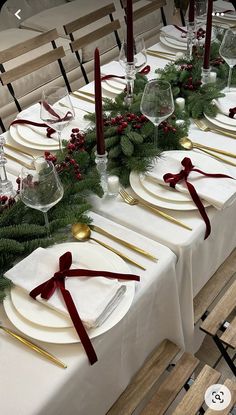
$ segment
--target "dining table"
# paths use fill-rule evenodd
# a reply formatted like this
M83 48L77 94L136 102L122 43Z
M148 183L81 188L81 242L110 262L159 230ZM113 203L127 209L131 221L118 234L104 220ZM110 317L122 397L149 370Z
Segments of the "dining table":
M0 379L1 413L5 415L16 413L20 415L54 415L59 414L104 415L126 387L134 375L157 344L167 337L184 350L194 353L198 350L203 339L198 327L194 327L193 299L236 246L236 234L234 226L236 219L236 201L221 211L210 205L205 208L211 224L211 235L205 240L205 225L197 209L187 210L161 209L187 225L192 229L186 229L138 205L128 205L119 194L112 197L105 194L102 198L92 195L88 198L92 208L88 214L93 220L95 224L115 235L141 247L157 257L156 261L146 258L122 246L125 253L144 266L147 270L141 270L129 263L130 271L140 276L140 282L135 282L135 293L131 306L125 315L119 322L104 333L92 340L98 356L98 362L91 367L79 342L74 344L56 344L37 341L39 345L45 348L66 363L68 367L64 369L59 368L15 341L5 333L1 332L0 349L1 374ZM211 131L200 131L192 120L188 135L192 140L204 145L236 153L236 140ZM152 46L149 50L173 53L171 58L148 54L147 63L152 68L147 76L149 80L156 77L156 69L165 67L177 50L160 43ZM236 179L236 166L220 162L196 149L189 152L182 150L187 157L197 153L212 164L221 165L223 170L229 175ZM112 62L101 67L102 74L114 73L118 75L123 75L119 62ZM19 173L20 166L17 162L9 159L7 163L8 177L14 182ZM72 96L73 103L87 111L94 112L94 104ZM14 329L14 325L5 314L4 305L0 305L0 319L5 326ZM102 89L104 96L114 98L114 84ZM122 249L117 242L109 240L106 236L99 235L100 239L116 248ZM94 94L94 83L92 82L80 89ZM4 135L7 143L16 145L8 130ZM126 189L130 194L136 195L132 185ZM80 118L82 129L89 125ZM23 144L17 143L17 149L24 149ZM34 150L35 157L42 153L38 150ZM71 235L69 231L67 240L71 242ZM21 154L19 159L24 160L25 156ZM233 161L233 158L225 156L226 159ZM96 244L92 240L87 244Z

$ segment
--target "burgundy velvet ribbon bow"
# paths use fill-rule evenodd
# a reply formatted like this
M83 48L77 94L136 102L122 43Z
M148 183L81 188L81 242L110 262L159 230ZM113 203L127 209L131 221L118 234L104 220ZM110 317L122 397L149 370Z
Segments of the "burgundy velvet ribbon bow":
M112 74L107 74L109 75L105 75L101 77L101 81L107 80L113 78L125 79L125 76L120 76ZM149 73L151 69L150 65L146 65L143 69L139 71L139 73L145 75Z
M140 277L132 274L123 274L104 271L100 271L80 269L70 269L72 262L72 256L71 252L67 252L59 258L59 271L55 272L54 276L41 284L35 288L30 292L30 296L35 299L39 295L44 299L48 300L54 293L57 288L60 290L69 313L72 321L87 355L91 365L92 365L98 360L94 349L79 315L71 295L69 291L65 287L65 277L101 277L112 278L130 281L131 280L140 281Z
M176 174L168 173L163 176L165 183L169 183L171 187L175 188L176 184L182 181L185 181L187 187L191 197L193 201L197 207L206 225L205 240L209 236L211 231L211 227L210 222L204 207L201 200L198 195L194 186L188 180L189 174L193 171L197 172L207 177L218 178L233 178L227 175L221 174L214 174L206 173L194 167L190 158L186 157L180 162L184 168L180 172Z
M51 135L56 131L53 128L49 127L48 126L48 125L44 123L40 123L28 120L22 119L15 119L11 124L11 125L20 124L26 124L41 127L45 127L47 130L47 137L50 138L51 138Z
M236 113L236 107L232 108L230 108L229 111L229 116L230 118L234 118L234 116Z

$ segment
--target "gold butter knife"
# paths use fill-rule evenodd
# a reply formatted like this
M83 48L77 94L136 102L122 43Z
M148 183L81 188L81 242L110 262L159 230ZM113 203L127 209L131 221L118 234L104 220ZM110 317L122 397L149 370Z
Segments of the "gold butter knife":
M151 52L160 54L169 55L173 57L175 57L175 53L164 51L149 49L147 49L147 52Z
M76 98L82 100L83 100L92 104L95 104L95 101L78 93L77 91L73 92L72 91L71 95Z
M155 52L149 51L145 52L147 53L147 55L155 57L159 57L166 60L170 61L173 59L169 56L167 56L160 54L159 54Z
M6 148L8 148L15 152L26 155L30 157L32 158L30 159L32 159L36 158L30 153L24 150L22 150L11 145L12 144L5 143L4 146Z
M75 94L79 96L79 94L82 94L92 99L95 99L95 94L93 93L81 90L77 91L74 91ZM102 101L105 101L106 98L104 97L102 97Z
M92 224L91 226L90 224L90 228L94 231L108 237L109 238L121 244L126 247L131 249L153 260L157 260L157 258L144 250L130 243L119 238L103 229L97 226Z
M33 164L29 164L13 156L8 154L5 151L5 157L13 161L14 161L19 164L28 169L35 169L34 165Z
M15 332L5 327L0 324L0 329L1 329L12 337L19 341L29 348L33 350L49 360L59 366L63 368L67 368L67 365L55 357L50 353L41 348L32 342L23 337Z

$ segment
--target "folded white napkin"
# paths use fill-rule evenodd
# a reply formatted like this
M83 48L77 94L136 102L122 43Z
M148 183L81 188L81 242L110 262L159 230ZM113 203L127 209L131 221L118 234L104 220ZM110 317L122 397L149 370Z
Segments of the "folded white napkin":
M124 295L127 287L116 279L110 279L103 277L68 277L66 280L66 287L70 292L81 319L88 328L98 327L104 322L117 306L120 302ZM10 279L16 285L29 292L40 284L51 278L55 272L59 270L59 258L56 254L42 248L38 248L27 257L5 273L6 277ZM49 300L46 301L39 296L36 299L48 306L68 315L68 312L62 297L60 291L56 290ZM74 259L71 268L80 268L80 264Z
M223 97L214 100L214 102L220 112L225 115L229 117L229 109L232 108L236 107L236 90L233 91L228 93ZM230 119L229 120L230 122ZM234 122L233 123L234 125Z
M102 66L101 69L101 74L104 75L110 75L125 76L125 72L124 68L120 65L120 63L116 61L113 61L109 63ZM125 85L126 83L125 79L117 78L112 78L110 79L115 80L120 83Z
M208 202L216 208L220 210L231 204L236 198L236 180L228 178L212 178L204 176L196 172L191 172L188 177L188 181L193 184L200 198ZM166 173L178 174L183 168L181 161L175 159L169 156L165 156L158 160L153 170L146 173L149 177L155 178L159 184L170 186L169 184L164 182L163 177ZM192 159L192 164L197 168L207 173L219 173L219 169L212 171L207 166L207 164L199 162L194 163ZM175 187L178 191L189 194L185 182L180 182Z
M187 34L182 32L174 26L173 25L169 25L161 28L160 30L164 35L165 37L174 39L186 44L187 42ZM185 27L179 27L182 29L186 31L187 31L187 28Z
M214 1L213 6L215 12L220 11L230 10L235 11L234 7L231 2L227 2L222 0L216 0L218 1Z

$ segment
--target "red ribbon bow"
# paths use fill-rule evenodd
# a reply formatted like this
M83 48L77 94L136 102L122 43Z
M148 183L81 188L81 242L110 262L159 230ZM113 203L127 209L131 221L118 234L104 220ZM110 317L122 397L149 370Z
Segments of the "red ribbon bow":
M92 365L98 360L94 349L79 315L71 295L69 291L65 287L65 277L101 277L112 278L131 281L130 280L140 281L140 277L132 274L123 274L104 271L100 271L80 269L70 269L72 262L72 256L71 252L67 252L59 258L59 271L55 272L54 276L41 284L35 288L30 292L30 296L35 299L39 294L44 299L48 300L54 293L57 288L60 289L62 295L74 326L78 334L82 344L86 352L91 365Z
M48 127L48 125L44 123L40 123L28 120L22 119L16 119L18 120L14 120L10 125L21 124L26 124L41 127L45 127L47 130L47 137L50 138L51 138L51 136L56 130L50 127Z
M204 207L201 200L198 195L195 188L188 180L189 174L193 171L197 172L205 176L215 178L233 178L227 175L221 174L214 174L206 173L194 167L190 158L186 157L180 162L184 168L180 172L176 174L168 173L163 176L165 183L169 183L171 187L175 188L176 184L184 180L185 182L191 197L193 201L197 207L206 225L205 240L209 236L211 231L211 227L210 222Z
M125 76L120 76L112 74L107 74L109 75L105 75L101 77L101 81L107 80L113 78L125 79ZM141 74L145 75L149 73L151 69L150 65L146 65L143 69L139 71L139 74Z
M229 116L230 118L234 118L234 116L236 113L236 107L232 108L230 108L229 111Z

